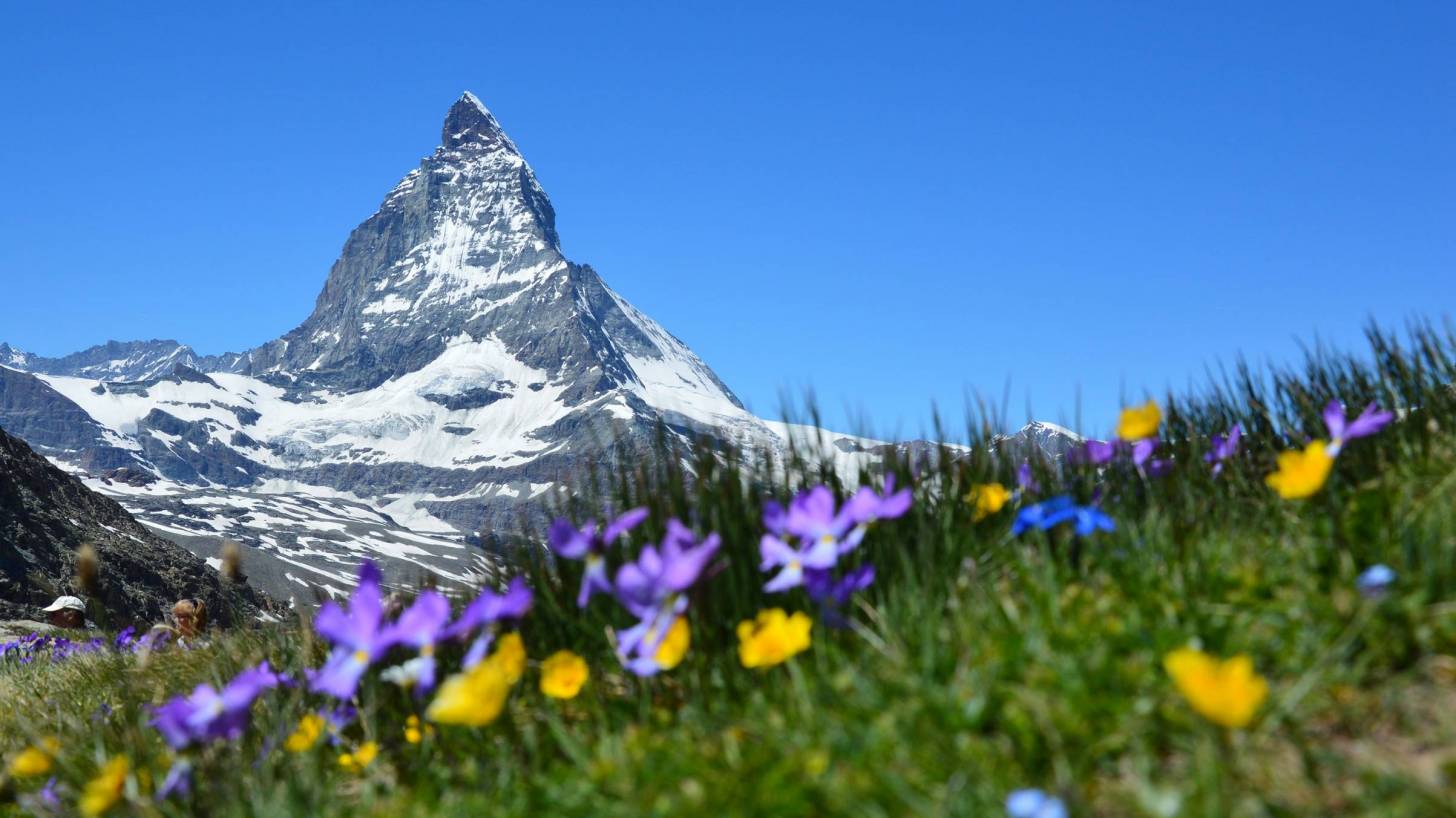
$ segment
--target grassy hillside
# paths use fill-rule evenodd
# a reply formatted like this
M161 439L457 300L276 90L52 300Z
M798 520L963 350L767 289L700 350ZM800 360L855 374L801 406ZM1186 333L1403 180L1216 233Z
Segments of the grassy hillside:
M1456 392L1456 339L1421 327L1399 338L1372 330L1370 352L1355 357L1317 351L1296 371L1236 370L1201 394L1159 396L1158 447L1138 465L1129 444L1111 454L1028 464L1036 488L1017 491L1019 461L995 460L986 444L994 417L973 421L969 451L951 448L890 465L900 484L914 489L908 512L870 525L862 543L837 555L834 577L873 564L876 581L830 613L800 588L777 594L762 590L784 567L760 568L765 506L822 483L842 502L856 490L800 455L778 464L706 450L626 466L577 488L563 514L576 522L643 505L648 517L606 551L612 572L681 519L701 538L714 531L722 544L683 598L691 643L678 665L644 678L626 670L608 640L636 618L604 593L577 607L583 563L519 545L509 554L535 596L518 628L529 662L516 681L504 635L462 688L452 710L386 681L382 672L416 655L401 645L376 658L350 702L358 714L313 741L304 716L340 703L312 689L303 669L324 666L331 646L308 622L212 637L206 646L0 659L0 743L9 768L1 810L74 812L81 805L114 814L307 815L1003 815L1011 792L1035 787L1061 799L1072 816L1456 816ZM153 724L155 707L203 682L220 686L265 659L295 680L260 692L233 737L206 738L173 753ZM1354 414L1372 401L1398 417L1374 434L1345 440L1322 480L1322 445L1284 485L1307 499L1285 499L1266 482L1282 453L1331 436L1321 413L1333 398ZM739 623L773 607L813 617L809 648L781 663L745 668L789 643L740 645ZM1076 536L1076 521L1012 534L1036 503L1065 494L1091 523L1105 513L1115 528ZM584 658L591 677L572 699L545 696L541 661L563 648ZM1197 677L1189 645L1216 659L1246 656L1255 674ZM458 672L469 640L441 642L437 652L442 679ZM1237 423L1244 437L1217 472L1204 454ZM191 767L191 793L156 797L179 758ZM1394 570L1384 590L1356 580L1377 563ZM462 710L484 725L456 725ZM1123 430L1141 438L1135 413ZM860 476L879 491L881 475Z

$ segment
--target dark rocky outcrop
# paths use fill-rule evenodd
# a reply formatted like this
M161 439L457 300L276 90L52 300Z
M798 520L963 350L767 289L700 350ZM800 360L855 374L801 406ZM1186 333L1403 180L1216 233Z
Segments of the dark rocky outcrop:
M110 626L158 622L178 597L195 597L204 600L214 621L226 627L249 623L268 602L245 584L230 583L191 552L146 530L116 503L100 495L56 467L17 438L0 429L0 619L32 618L56 596L65 593L82 595L74 583L76 554L82 544L92 544L99 556L98 602Z
M455 394L450 395L431 393L421 394L422 398L453 411L468 409L482 408L503 399L510 397L509 393L486 387L474 387Z
M245 486L267 470L264 466L241 455L234 449L217 441L212 434L213 421L185 421L160 409L153 409L139 421L137 437L143 448L143 454L166 478L186 482L210 482L225 486ZM160 432L163 437L151 432Z

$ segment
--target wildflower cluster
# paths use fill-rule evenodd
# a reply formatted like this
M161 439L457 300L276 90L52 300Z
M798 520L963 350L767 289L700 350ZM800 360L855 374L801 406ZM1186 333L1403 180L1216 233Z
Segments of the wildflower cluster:
M715 532L699 541L694 533L678 519L669 519L666 534L659 545L643 545L635 559L622 561L613 578L608 572L607 550L622 536L646 519L646 510L639 507L616 517L598 533L594 520L578 528L567 519L558 519L550 529L548 543L558 557L586 562L577 604L584 609L595 592L609 595L637 621L633 625L614 633L616 655L624 667L638 676L651 676L677 666L684 657L692 640L686 614L689 604L689 591L698 582L722 542ZM564 678L550 685L556 693L564 693L573 685ZM553 677L570 673L560 661L553 665Z
M1329 441L1318 439L1310 441L1304 448L1282 452L1277 459L1277 470L1266 478L1266 483L1284 499L1306 499L1319 491L1329 478L1335 460L1349 441L1374 434L1393 420L1394 416L1391 412L1381 410L1372 402L1354 420L1347 420L1343 406L1337 401L1331 400L1324 409L1323 418L1329 433Z
M1165 477L1172 468L1171 460L1155 457L1160 442L1157 436L1163 415L1155 401L1149 401L1142 405L1124 409L1120 415L1115 441L1088 440L1071 454L1073 460L1097 466L1104 466L1119 462L1129 462L1137 473L1145 477Z
M762 588L768 593L780 593L802 586L813 601L820 605L828 621L838 623L843 621L839 612L854 594L870 586L875 580L875 567L867 561L846 569L847 558L862 542L869 529L875 522L902 517L911 507L912 497L909 489L895 490L894 473L886 475L882 492L862 486L841 505L837 505L832 491L826 486L820 485L798 494L786 508L772 500L765 502L763 524L767 531L760 540L760 570L774 574Z
M16 639L0 643L0 660L23 665L43 659L54 662L63 661L73 656L96 654L109 651L126 654L157 648L168 641L168 633L162 630L154 631L140 637L135 636L135 628L127 627L110 640L98 636L79 641L53 634L31 633Z

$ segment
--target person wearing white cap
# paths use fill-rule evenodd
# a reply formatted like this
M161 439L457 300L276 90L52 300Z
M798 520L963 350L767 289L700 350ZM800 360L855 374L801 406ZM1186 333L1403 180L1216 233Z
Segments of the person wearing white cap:
M42 610L48 614L48 621L52 626L62 628L83 628L85 624L86 605L79 597L64 595L59 597L49 606Z

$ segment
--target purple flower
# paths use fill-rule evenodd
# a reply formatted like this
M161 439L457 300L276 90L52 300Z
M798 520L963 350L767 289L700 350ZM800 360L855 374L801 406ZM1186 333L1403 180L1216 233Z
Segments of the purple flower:
M821 617L825 623L833 627L845 627L848 623L840 610L846 606L853 595L869 587L874 583L876 575L874 565L866 563L851 570L836 581L828 571L810 571L805 575L804 586L811 599L821 606Z
M367 561L361 565L358 585L350 600L350 606L347 613L332 601L325 603L315 617L314 626L316 632L328 639L336 646L323 668L310 672L310 690L324 692L341 699L349 699L354 695L360 679L369 666L386 652L391 645L385 638L380 573L374 563Z
M1396 574L1391 568L1383 564L1377 564L1367 569L1358 576L1356 582L1357 590L1364 596L1368 598L1379 598L1385 594L1396 579Z
M620 603L639 619L638 624L619 633L617 637L617 653L624 666L637 675L652 675L660 669L656 659L657 650L672 624L686 610L688 603L686 593L699 579L720 546L720 537L712 532L699 543L691 530L675 519L671 519L660 550L651 545L644 546L636 560L623 565L618 571L615 583L615 594Z
M828 487L821 485L800 493L791 501L783 526L784 533L808 542L833 543L841 550L847 550L840 542L856 525L855 510L848 502L842 509L837 509L833 494Z
M764 502L762 517L763 525L768 532L781 538L787 536L787 523L788 513L784 506L775 500L769 499Z
M604 557L607 548L625 533L641 523L648 515L647 508L635 508L620 515L610 522L598 536L594 520L589 520L579 529L565 518L558 518L548 530L548 543L555 554L567 559L585 559L586 566L577 602L579 607L585 607L594 592L610 593L612 589Z
M1323 416L1331 438L1330 451L1332 455L1337 455L1344 443L1354 439L1375 434L1391 422L1395 418L1392 412L1379 410L1374 402L1366 406L1355 419L1347 421L1343 407L1338 400L1331 400L1324 409Z
M386 628L381 638L388 645L407 645L418 650L418 656L381 674L382 678L405 687L412 687L418 696L434 688L436 676L435 646L450 616L449 602L435 590L426 590L420 594L411 606L403 612L395 623Z
M1048 530L1064 522L1073 521L1076 535L1082 537L1089 536L1098 530L1111 531L1115 530L1115 523L1106 513L1094 506L1077 506L1070 496L1063 495L1022 508L1018 513L1012 527L1012 536L1018 536L1031 528Z
M134 644L134 650L139 651L153 651L161 649L170 638L170 631L162 629L150 631L137 638Z
M57 782L56 777L51 777L42 789L31 795L19 794L17 801L20 807L35 815L60 815L62 803L56 788Z
M354 707L344 704L329 710L321 710L317 712L324 719L328 727L327 739L331 745L336 746L342 742L341 734L357 718L358 712Z
M1117 451L1117 446L1111 442L1096 440L1087 440L1080 450L1074 450L1078 455L1076 459L1095 465L1105 465L1113 459Z
M764 523L770 534L782 541L795 536L801 541L801 550L807 554L813 547L833 544L838 553L844 553L856 547L862 540L870 524L879 520L896 518L905 514L913 501L910 489L895 490L895 476L887 473L882 494L867 486L861 487L838 509L833 494L827 486L821 485L800 493L792 500L786 512L778 504L771 501L765 505Z
M185 796L191 792L191 764L184 759L179 758L173 762L155 795L155 800L160 802L176 796Z
M1017 481L1018 491L1022 493L1035 493L1039 491L1040 487L1034 478L1032 469L1028 461L1024 461L1017 469Z
M59 809L61 805L60 799L56 789L56 777L51 777L46 784L38 794L39 801L45 806L50 809Z
M887 498L875 494L871 489L863 488L838 510L830 488L821 485L799 493L786 509L774 500L765 501L763 522L767 531L760 542L761 570L783 569L763 587L770 592L781 592L803 584L804 569L824 570L832 567L841 553L854 547L862 539L867 521L884 511L903 514L904 509L898 507L902 501L908 502L908 490L887 505ZM893 488L893 476L887 476L887 495ZM795 538L800 542L797 548L788 541Z
M699 544L690 529L675 519L671 519L660 550L650 545L644 546L636 561L624 564L617 572L615 583L616 598L633 614L644 619L670 601L677 599L696 582L721 545L717 533L711 533Z
M1067 818L1068 813L1064 803L1059 799L1039 789L1023 789L1012 792L1007 798L1005 807L1008 818Z
M681 604L665 605L652 611L635 625L616 634L616 652L624 667L636 675L645 677L654 675L662 669L656 657L658 650L673 623L686 608L686 598L680 598Z
M835 607L841 607L847 603L852 595L869 587L875 581L876 573L873 565L866 563L848 572L837 581L827 572L811 571L805 576L804 587L812 600Z
M760 571L768 571L778 567L783 568L764 585L764 591L772 593L786 591L804 583L806 570L826 572L836 564L840 553L840 544L832 539L827 540L809 541L796 549L772 534L764 534L760 543L761 559Z
M861 486L845 503L844 511L857 526L864 526L883 519L894 519L904 515L912 505L912 492L908 488L895 492L895 473L886 473L884 480L883 493L877 493L869 486Z
M207 684L198 685L190 696L176 696L154 709L151 724L162 733L164 740L176 750L193 743L222 738L236 739L246 726L251 705L262 691L276 686L278 678L266 661L258 666L242 671L220 691Z
M1216 434L1211 437L1211 449L1204 457L1205 461L1213 464L1213 475L1221 474L1225 461L1231 458L1237 453L1242 435L1240 424L1234 424L1226 435Z
M503 594L485 588L465 609L457 620L442 631L443 638L464 638L478 628L482 630L464 656L463 665L468 670L483 660L495 636L495 627L498 622L522 619L529 611L533 602L533 594L523 578L517 576L510 583Z
M1142 438L1132 445L1131 458L1134 465L1138 470L1148 476L1155 477L1161 477L1171 471L1171 461L1164 459L1154 459L1153 455L1159 442L1156 437Z
M1157 447L1158 441L1157 437L1141 438L1132 445L1131 456L1132 461L1135 466L1141 468L1151 457Z
M761 571L777 571L764 586L765 592L778 593L803 585L813 598L828 608L838 596L841 606L849 595L873 582L873 568L861 569L836 582L832 572L840 556L861 544L870 525L880 520L897 518L906 514L913 501L911 489L896 490L894 473L885 475L882 492L862 485L838 510L829 487L821 485L797 494L787 510L772 501L765 503L764 523L768 531L760 540Z

